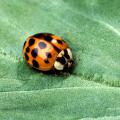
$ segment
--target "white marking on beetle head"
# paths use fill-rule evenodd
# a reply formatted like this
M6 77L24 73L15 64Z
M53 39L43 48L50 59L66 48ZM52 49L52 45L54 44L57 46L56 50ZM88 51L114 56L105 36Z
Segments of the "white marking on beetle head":
M70 59L73 59L72 53L70 49L71 48L67 48L68 55L70 56Z
M55 69L59 70L63 70L64 68L64 64L63 66L60 62L56 61L55 60L54 67Z
M62 50L58 55L57 57L62 57L64 54L64 50Z
M63 70L65 66L65 65L69 65L68 66L69 69L72 65L72 64L71 60L73 59L72 53L70 49L70 48L65 49L67 50L67 54L69 55L70 59L65 58L64 54L65 54L63 49L60 53L59 53L57 57L60 58L64 57L66 62L65 64L61 64L59 61L55 61L54 66L55 69L58 70Z

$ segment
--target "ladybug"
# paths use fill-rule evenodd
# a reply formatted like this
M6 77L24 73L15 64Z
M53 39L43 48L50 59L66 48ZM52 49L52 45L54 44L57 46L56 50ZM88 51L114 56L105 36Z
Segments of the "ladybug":
M73 58L71 50L68 46L68 45L62 38L50 33L39 33L34 35L33 35L27 38L28 39L24 42L23 51L23 56L25 60L26 60L28 64L34 68L39 69L37 70L43 71L56 70L61 71L65 69L66 68L68 69L72 67L73 63Z

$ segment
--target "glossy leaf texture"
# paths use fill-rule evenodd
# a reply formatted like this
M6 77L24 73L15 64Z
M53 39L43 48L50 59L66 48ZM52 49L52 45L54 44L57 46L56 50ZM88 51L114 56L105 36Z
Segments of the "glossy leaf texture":
M3 120L59 120L76 120L80 119L85 120L116 120L120 119L120 48L120 1L118 0L47 0L10 0L12 1L2 0L0 2L0 119ZM31 68L24 62L22 55L22 48L24 42L28 36L40 32L47 32L55 34L62 37L69 45L73 52L75 62L75 66L70 74L66 73L58 75L42 73Z

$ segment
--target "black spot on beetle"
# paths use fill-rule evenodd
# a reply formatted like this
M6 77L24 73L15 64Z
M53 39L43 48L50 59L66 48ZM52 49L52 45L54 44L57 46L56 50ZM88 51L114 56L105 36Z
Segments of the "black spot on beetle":
M32 46L35 42L35 40L31 38L29 41L29 46Z
M61 44L62 44L62 41L61 40L57 40L58 43Z
M48 36L44 36L44 39L49 42L51 42L53 38L51 36L47 35Z
M27 54L28 52L29 54L30 49L28 46L26 49Z
M47 60L47 59L43 61L48 64L50 62Z
M46 44L43 42L39 42L39 44L38 44L41 49L42 49L46 48Z
M47 52L46 55L49 59L50 58L52 57L51 53Z
M36 58L38 54L38 49L36 48L34 48L31 52L32 57Z
M59 57L55 60L57 61L64 65L66 62L65 58L63 57Z
M39 65L37 61L35 60L32 61L33 67L38 68L39 68Z
M29 58L28 55L25 53L25 58L28 62Z
M33 37L38 38L44 37L44 33L40 33L33 35Z
M57 53L58 51L58 54L61 50L57 47L54 45L53 46Z

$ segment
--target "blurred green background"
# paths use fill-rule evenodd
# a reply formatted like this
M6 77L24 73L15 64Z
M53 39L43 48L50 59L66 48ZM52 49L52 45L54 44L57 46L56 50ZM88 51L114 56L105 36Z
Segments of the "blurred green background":
M80 119L85 120L120 120L120 49L120 0L1 0L0 3L0 120L76 120ZM47 32L55 34L65 39L73 51L75 62L75 67L71 74L54 75L41 73L30 68L24 61L22 57L22 47L24 42L28 36L40 32Z

